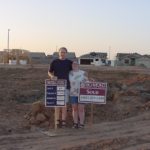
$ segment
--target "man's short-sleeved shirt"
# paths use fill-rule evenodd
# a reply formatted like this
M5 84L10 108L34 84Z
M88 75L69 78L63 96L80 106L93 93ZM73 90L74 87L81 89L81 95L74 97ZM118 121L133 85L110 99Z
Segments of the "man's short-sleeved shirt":
M55 59L55 61L54 59L50 65L49 72L54 73L54 76L57 76L58 79L66 79L67 81L67 89L70 89L69 77L69 73L72 69L72 61L67 59L63 60L59 59Z

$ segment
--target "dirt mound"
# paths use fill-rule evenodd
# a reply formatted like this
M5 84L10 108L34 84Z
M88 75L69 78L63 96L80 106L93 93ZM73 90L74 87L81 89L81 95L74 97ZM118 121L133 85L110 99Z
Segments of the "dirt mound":
M31 110L25 117L29 122L31 125L36 125L42 127L48 127L50 126L50 122L52 127L53 124L53 120L54 116L53 117L54 111L54 110L52 107L51 109L46 107L45 106L43 102L41 101L36 101L38 102L34 102L31 107Z

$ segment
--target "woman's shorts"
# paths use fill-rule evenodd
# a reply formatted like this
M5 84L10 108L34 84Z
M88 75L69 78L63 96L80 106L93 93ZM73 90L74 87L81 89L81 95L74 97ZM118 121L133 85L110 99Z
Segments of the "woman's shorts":
M70 96L70 100L71 104L78 104L78 97L76 96Z

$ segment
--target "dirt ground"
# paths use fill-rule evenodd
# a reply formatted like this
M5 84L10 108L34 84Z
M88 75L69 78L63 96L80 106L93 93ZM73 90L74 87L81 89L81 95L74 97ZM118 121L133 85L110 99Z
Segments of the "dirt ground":
M150 150L150 69L142 68L126 67L122 68L81 66L81 68L87 71L90 78L93 78L98 81L104 81L108 83L107 105L94 105L94 119L92 127L89 123L90 115L90 104L86 105L86 120L85 129L81 130L71 129L72 120L71 115L71 109L68 105L68 116L67 120L69 125L66 129L53 130L53 109L51 112L49 120L49 125L42 126L41 124L36 124L34 125L30 123L26 116L30 115L32 103L39 100L44 101L44 80L48 78L47 71L48 66L38 65L40 66L0 66L0 139L0 150L48 150L52 149L65 150L138 150Z

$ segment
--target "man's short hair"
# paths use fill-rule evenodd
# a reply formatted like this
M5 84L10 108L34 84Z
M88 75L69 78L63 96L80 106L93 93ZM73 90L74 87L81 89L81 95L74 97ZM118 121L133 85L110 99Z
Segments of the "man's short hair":
M68 48L62 47L60 48L59 49L59 53L61 50L65 50L67 54L68 50L66 49Z

